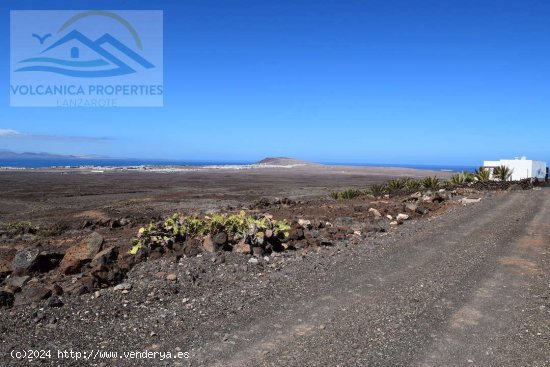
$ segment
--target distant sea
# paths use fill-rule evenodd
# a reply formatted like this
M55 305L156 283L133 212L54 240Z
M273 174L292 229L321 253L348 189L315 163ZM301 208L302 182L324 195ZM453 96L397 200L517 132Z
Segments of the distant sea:
M393 167L418 169L427 170L441 171L460 172L465 171L474 172L479 166L462 165L458 165L430 164L390 164L364 163L366 164L358 163L325 163L323 164L338 165L363 166L378 167Z
M33 168L68 167L78 167L87 166L104 167L109 166L113 167L136 166L193 166L216 165L239 165L250 164L254 162L238 161L225 162L213 161L192 161L150 160L131 159L79 158L70 158L49 157L45 158L0 158L0 167ZM443 171L451 171L455 172L462 171L474 171L475 167L471 166L449 165L433 165L411 164L378 164L336 163L330 162L324 164L339 165L364 166L383 167L397 167Z
M249 164L252 162L228 162L198 161L187 162L166 160L152 160L130 159L91 158L75 158L53 157L45 158L0 158L0 167L33 168L68 167L81 167L85 166L104 167L146 166L202 166L206 165Z

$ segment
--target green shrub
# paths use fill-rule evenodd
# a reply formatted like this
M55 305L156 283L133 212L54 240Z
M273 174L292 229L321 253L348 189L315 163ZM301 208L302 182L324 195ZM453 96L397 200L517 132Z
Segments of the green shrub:
M501 181L507 181L511 178L513 171L513 170L508 167L504 165L500 165L502 166L495 167L493 171L493 177L494 177Z
M351 199L365 195L365 192L362 191L357 189L349 189L338 192L333 192L329 195L334 199L339 200Z
M406 180L400 179L394 179L389 181L388 181L386 185L385 186L387 192L389 193L393 193L401 191L406 187Z
M6 229L12 234L18 234L29 233L34 234L38 231L38 227L34 226L31 221L18 221L14 222L11 222L6 225Z
M405 184L405 190L409 191L410 192L414 192L418 191L422 188L422 184L420 181L409 178L407 178Z
M431 176L424 178L422 181L422 187L426 189L434 189L438 188L440 184L440 180L435 176Z
M475 176L472 172L464 171L459 173L452 175L448 181L451 185L456 185L473 182L475 180Z
M477 179L478 180L483 182L491 180L490 179L490 171L486 168L482 166L475 170L475 176Z
M218 213L214 213L201 219L194 216L184 216L180 214L175 214L171 217L161 222L153 223L139 229L137 236L132 242L133 246L129 253L135 254L143 247L165 246L178 242L182 242L189 238L198 237L208 235L214 235L221 232L225 232L230 239L241 239L254 238L265 233L266 230L272 230L275 236L282 239L289 237L290 226L286 220L274 220L271 215L255 216L247 216L243 210L238 214L229 215Z
M385 185L379 184L374 184L367 190L369 194L373 195L375 197L379 197L383 196L386 192L386 188Z

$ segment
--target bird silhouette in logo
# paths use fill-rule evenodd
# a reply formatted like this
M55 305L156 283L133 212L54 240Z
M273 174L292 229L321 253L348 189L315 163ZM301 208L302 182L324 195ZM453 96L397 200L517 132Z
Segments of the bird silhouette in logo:
M37 39L40 43L40 44L44 44L45 40L53 35L50 33L46 34L43 36L42 37L37 34L33 33L32 36L33 37Z

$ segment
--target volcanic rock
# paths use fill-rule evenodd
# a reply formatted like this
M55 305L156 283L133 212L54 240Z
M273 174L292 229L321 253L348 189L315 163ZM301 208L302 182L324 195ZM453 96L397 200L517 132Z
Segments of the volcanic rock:
M132 289L132 284L128 283L123 283L116 285L114 288L115 291L130 290Z
M378 218L382 217L382 215L378 210L374 208L370 208L368 211L368 212L373 214L376 220L377 217Z
M216 245L222 246L225 244L226 244L228 238L226 233L224 232L219 232L212 237L212 242Z
M404 205L406 211L407 210L413 212L417 211L418 205L414 203L408 203Z
M100 264L105 265L113 262L117 260L118 254L118 249L115 247L111 246L97 253L92 260L91 264L92 264L93 267L95 264Z
M218 252L223 248L219 245L215 243L214 242L210 236L206 236L203 240L202 243L202 247L205 252L213 253Z
M409 219L409 215L401 213L399 213L396 218L397 221L402 221L407 220Z
M242 254L250 254L251 252L251 246L243 241L240 242L233 246L233 252L239 253Z
M38 302L49 297L52 293L51 289L42 284L30 284L25 287L21 292L17 294L14 305L18 305L29 304L34 302Z
M103 237L98 233L97 232L93 232L87 239L86 241L86 245L90 256L93 256L100 252L104 241Z
M423 215L425 215L429 213L429 209L428 209L424 207L418 207L415 211L420 214Z
M74 246L68 249L60 264L61 271L65 274L73 274L79 272L83 265L90 262L100 251L103 243L103 237L94 231L84 243Z
M59 297L55 295L52 295L47 301L47 306L52 307L59 307L63 306L63 303Z
M40 249L36 247L30 247L20 251L16 253L14 258L12 262L12 267L13 271L19 274L26 274L32 272L37 262L38 257L40 253Z
M7 279L6 284L6 285L12 289L17 290L23 287L30 280L30 276L26 275L24 276L13 276Z
M195 239L190 239L186 241L183 247L183 254L190 257L198 255L201 252L202 248L202 243L200 240L193 238Z

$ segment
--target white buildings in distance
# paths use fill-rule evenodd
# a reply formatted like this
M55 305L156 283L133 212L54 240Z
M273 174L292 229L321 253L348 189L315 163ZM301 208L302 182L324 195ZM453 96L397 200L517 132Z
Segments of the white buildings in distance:
M490 160L484 162L483 166L490 170L491 176L495 167L504 166L508 167L513 172L509 180L515 181L530 178L536 178L540 180L545 180L548 176L548 170L546 161L534 160L530 160L525 157L509 159L503 159L494 161Z

